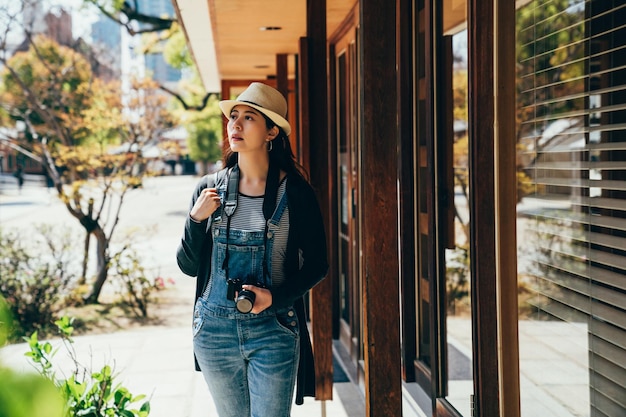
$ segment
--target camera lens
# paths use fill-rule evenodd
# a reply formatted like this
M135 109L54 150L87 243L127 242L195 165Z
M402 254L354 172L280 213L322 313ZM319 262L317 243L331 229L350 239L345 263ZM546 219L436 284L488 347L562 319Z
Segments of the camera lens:
M242 313L249 313L252 309L254 304L255 298L255 293L251 291L247 290L241 290L239 294L235 301L237 310Z

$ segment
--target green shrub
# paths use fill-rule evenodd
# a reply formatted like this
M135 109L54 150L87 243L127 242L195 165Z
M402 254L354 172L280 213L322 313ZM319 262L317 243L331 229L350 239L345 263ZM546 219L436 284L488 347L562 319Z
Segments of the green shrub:
M18 236L15 232L5 233L0 229L0 293L6 300L15 321L8 336L10 340L18 340L23 336L37 331L41 334L47 334L54 329L53 323L58 314L62 310L76 280L76 274L71 274L71 238L68 233L62 234L46 226L39 226L38 233L27 239Z
M97 417L147 417L150 412L150 404L148 400L138 405L145 397L145 395L133 395L127 388L116 382L116 375L110 365L106 364L98 371L94 372L86 368L80 364L73 349L72 330L72 320L64 317L55 323L60 331L62 340L74 364L74 368L68 379L58 378L54 370L53 360L57 350L53 350L51 343L39 341L36 332L32 334L30 338L25 338L29 344L30 350L26 354L31 360L40 375L51 381L59 388L65 399L66 417L78 416Z
M163 287L158 284L158 281L150 279L146 270L142 265L141 260L137 252L130 248L126 248L125 250L118 253L111 259L112 269L113 273L111 278L118 291L119 302L123 305L129 307L137 317L148 318L148 306L154 299L154 293Z
M56 330L54 323L67 307L80 304L82 300L80 293L84 286L79 285L82 267L80 263L83 258L83 248L75 245L77 239L66 230L61 231L46 225L38 225L26 238L14 231L6 232L0 229L0 295L4 296L10 308L14 321L8 335L8 339L13 342L36 332L41 336L47 336ZM154 293L165 286L149 277L140 257L133 247L131 237L109 261L112 274L111 285L117 297L113 303L126 308L139 318L147 318L149 305L154 301Z

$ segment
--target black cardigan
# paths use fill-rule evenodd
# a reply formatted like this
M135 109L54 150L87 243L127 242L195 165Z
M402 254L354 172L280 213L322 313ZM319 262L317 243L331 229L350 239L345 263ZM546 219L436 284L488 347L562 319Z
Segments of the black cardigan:
M288 175L286 189L289 211L289 230L286 253L285 270L285 280L280 287L272 289L273 304L271 308L277 309L294 306L299 319L301 340L296 397L296 404L303 404L303 396L315 396L315 375L312 350L306 319L303 296L326 276L328 268L326 240L321 212L313 190L307 182L298 176ZM195 300L201 296L208 282L211 269L211 261L212 239L210 235L210 220L196 223L187 215L183 236L177 250L177 263L182 272L190 276L197 277ZM224 169L216 173L204 176L199 182L193 194L190 211L203 189L219 186L226 177ZM200 369L196 361L196 370Z

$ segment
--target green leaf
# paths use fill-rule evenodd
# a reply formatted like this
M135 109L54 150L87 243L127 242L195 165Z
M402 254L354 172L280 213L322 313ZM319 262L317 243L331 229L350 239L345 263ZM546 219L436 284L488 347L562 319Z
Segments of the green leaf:
M34 331L30 338L25 338L25 339L29 344L29 345L31 348L37 346L38 344L38 335L37 331Z
M131 401L134 403L135 402L137 402L147 397L146 396L145 394L139 394L141 395L134 396Z
M130 401L132 397L127 389L123 388L122 388L115 390L114 396L115 400L115 404L119 407L122 408Z
M64 316L59 319L55 321L55 324L63 336L69 339L74 329L72 325L75 318L71 318L67 316Z
M140 410L143 412L147 412L146 413L147 416L150 411L150 403L151 402L147 401L141 406Z

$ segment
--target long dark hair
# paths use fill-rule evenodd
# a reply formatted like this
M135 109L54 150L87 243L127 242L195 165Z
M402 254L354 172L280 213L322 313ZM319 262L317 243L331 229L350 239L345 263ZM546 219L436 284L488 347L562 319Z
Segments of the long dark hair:
M268 117L261 113L265 119L268 130L276 126L279 130L279 134L272 141L272 149L269 151L270 165L276 165L290 176L296 176L308 182L308 174L304 167L297 162L291 147L289 139L284 130L277 125ZM238 162L238 153L232 151L228 145L224 148L223 162L226 167L232 167Z

